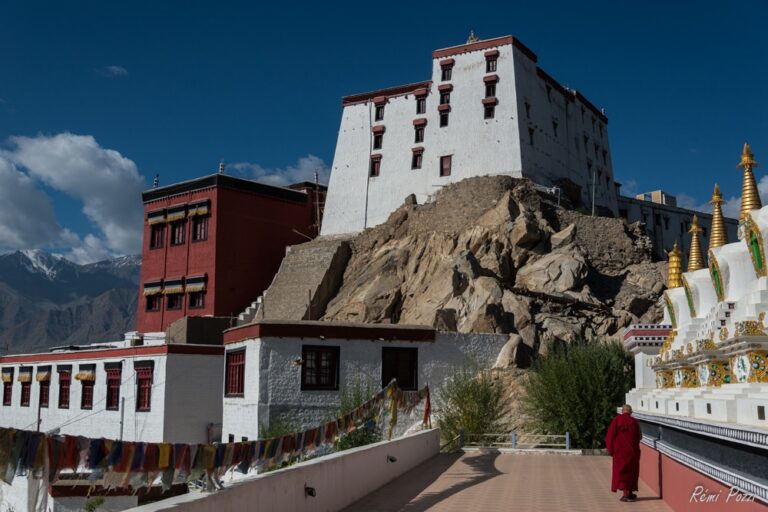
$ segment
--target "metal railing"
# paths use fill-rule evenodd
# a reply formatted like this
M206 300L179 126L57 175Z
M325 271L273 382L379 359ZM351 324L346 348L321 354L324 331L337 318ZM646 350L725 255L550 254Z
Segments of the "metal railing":
M462 446L473 447L499 448L518 449L561 449L570 450L571 444L569 431L562 435L533 434L512 432L510 433L486 434L463 434L463 441Z

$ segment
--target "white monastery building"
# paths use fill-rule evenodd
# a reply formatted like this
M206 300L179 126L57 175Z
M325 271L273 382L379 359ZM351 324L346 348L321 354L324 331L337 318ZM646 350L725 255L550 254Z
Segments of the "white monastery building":
M342 390L351 391L356 385L374 390L386 386L394 377L402 389L417 390L427 385L437 391L453 372L461 368L490 368L496 364L509 337L505 334L436 332L433 328L422 326L333 323L310 321L261 321L226 330L224 334L226 365L222 434L223 441L237 441L264 437L258 429L272 425L277 421L299 430L313 427L338 416Z
M168 344L130 346L129 341L55 349L47 353L11 355L0 358L3 385L0 427L130 441L157 442L211 442L214 427L218 433L222 410L221 393L223 378L223 346Z
M471 36L467 44L433 51L431 80L350 96L343 98L343 112L333 164L321 235L351 233L380 224L412 193L421 204L441 186L475 176L503 174L528 178L543 186L559 188L573 203L591 209L593 201L598 212L614 215L618 213L617 194L612 169L606 115L578 92L564 87L537 65L537 56L512 35L481 41Z

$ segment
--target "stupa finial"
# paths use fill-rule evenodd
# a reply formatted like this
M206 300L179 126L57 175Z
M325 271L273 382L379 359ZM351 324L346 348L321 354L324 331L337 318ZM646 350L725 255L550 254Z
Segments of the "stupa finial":
M718 184L715 184L711 202L713 206L711 232L709 241L708 250L728 244L728 237L724 221L722 210L722 205L724 202Z
M745 143L743 149L740 162L737 167L743 168L742 200L740 212L739 221L742 222L746 219L751 210L760 209L762 206L754 175L752 170L759 165L755 160L748 143Z
M699 225L698 219L696 215L694 215L692 220L691 227L689 231L691 235L691 240L687 271L691 272L705 268L704 267L704 259L702 253L699 234L702 230Z
M671 251L667 252L668 258L668 271L667 288L677 288L683 286L682 281L682 266L681 253L676 242L675 242Z

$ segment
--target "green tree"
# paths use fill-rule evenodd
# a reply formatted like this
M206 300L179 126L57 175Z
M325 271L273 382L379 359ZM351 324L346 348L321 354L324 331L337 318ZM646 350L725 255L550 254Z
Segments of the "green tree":
M523 401L523 410L532 420L531 426L537 431L547 434L563 434L569 431L573 447L592 449L601 447L604 443L604 438L607 427L616 413L616 407L624 402L625 395L632 387L634 380L633 358L619 343L597 340L581 341L568 344L562 343L550 346L546 355L539 358L532 366L526 386L526 395Z
M468 368L454 370L452 377L445 382L438 394L436 402L436 413L438 417L438 423L444 443L450 441L462 432L466 435L505 433L508 428L507 418L509 411L509 399L500 383L494 380L488 370L480 371Z

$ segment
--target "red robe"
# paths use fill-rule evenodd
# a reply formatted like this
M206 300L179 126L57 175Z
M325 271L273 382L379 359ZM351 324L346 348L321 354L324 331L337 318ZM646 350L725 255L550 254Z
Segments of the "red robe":
M613 456L611 491L621 490L638 491L639 466L640 458L640 441L642 436L638 421L628 413L622 413L614 418L607 431L605 440L608 453Z

